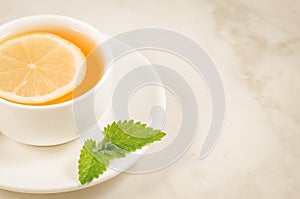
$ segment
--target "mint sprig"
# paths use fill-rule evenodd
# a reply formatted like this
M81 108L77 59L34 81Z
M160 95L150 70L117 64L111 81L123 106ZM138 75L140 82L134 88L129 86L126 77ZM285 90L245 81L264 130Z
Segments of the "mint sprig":
M102 141L97 144L94 140L87 140L84 144L80 156L78 170L79 168L79 180L82 185L87 183L92 182L93 179L97 178L106 171L108 166L113 159L117 158L121 158L125 157L127 153L133 152L149 144L162 139L166 134L160 130L156 130L141 123L130 120L131 121L115 122L105 128L103 133L105 137Z

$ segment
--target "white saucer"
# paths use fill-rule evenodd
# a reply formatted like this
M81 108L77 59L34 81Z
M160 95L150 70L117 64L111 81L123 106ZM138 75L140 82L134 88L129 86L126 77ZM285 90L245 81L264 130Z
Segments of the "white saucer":
M51 147L36 147L20 144L11 140L0 133L0 188L13 191L31 193L52 193L63 192L81 189L103 182L119 174L120 172L109 169L102 175L91 183L84 186L81 186L78 180L78 161L82 143L79 139L63 145ZM134 99L134 106L129 105L130 117L149 124L151 120L149 107L160 104L165 107L165 99L164 90L159 87L153 88L142 87L143 91L137 93L137 99ZM146 58L139 53L135 52L120 59L114 65L114 83L118 82L122 76L137 67L149 63ZM154 68L152 73L155 73Z

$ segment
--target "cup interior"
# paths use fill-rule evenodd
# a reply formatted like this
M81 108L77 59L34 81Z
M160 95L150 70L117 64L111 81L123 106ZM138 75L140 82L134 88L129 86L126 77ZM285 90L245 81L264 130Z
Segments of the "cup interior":
M75 41L73 42L79 42L77 45L80 49L81 48L87 59L87 65L90 62L94 62L98 63L102 62L103 67L104 67L100 78L94 86L89 85L89 89L74 92L74 99L78 100L88 95L92 94L94 89L98 83L103 83L100 81L105 81L107 74L110 70L107 70L104 58L108 56L109 52L102 52L99 47L101 43L105 41L108 37L102 33L92 26L84 22L70 17L53 15L36 15L22 18L9 22L0 26L0 41L2 41L15 36L35 32L51 32L59 35L63 32L63 37L68 40L72 42L72 37ZM38 109L41 107L45 108L46 107L63 106L72 104L73 99L63 102L54 104L33 106L32 105L16 104L19 106L25 106ZM88 44L84 40L80 42L76 38L77 36L80 37L88 38ZM5 103L17 104L0 98L0 102L1 101Z

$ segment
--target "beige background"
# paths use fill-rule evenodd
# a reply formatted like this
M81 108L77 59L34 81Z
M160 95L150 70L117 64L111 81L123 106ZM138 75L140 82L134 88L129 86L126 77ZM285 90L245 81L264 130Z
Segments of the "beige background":
M200 128L199 135L192 146L180 160L166 169L153 173L141 175L122 174L115 178L102 184L83 190L62 194L36 195L16 193L0 190L0 199L31 199L40 198L44 199L103 198L109 199L120 198L204 198L208 199L239 198L270 198L275 199L279 198L298 199L300 194L300 84L299 80L300 70L300 3L296 0L247 0L234 1L230 0L188 1L140 1L118 0L105 1L93 0L82 1L76 0L71 1L51 0L36 1L32 0L0 0L0 24L19 17L36 14L57 14L66 15L81 19L93 25L103 32L113 35L126 31L142 27L155 27L171 29L186 35L206 48L209 54L213 58L224 81L227 98L227 117L223 135L213 153L204 160L198 160L199 150L204 137L205 127ZM190 79L191 85L198 87L196 80ZM154 55L153 59L159 60L161 55ZM199 102L201 107L201 96L198 92ZM178 63L174 63L174 67L178 67ZM168 128L172 129L170 123Z

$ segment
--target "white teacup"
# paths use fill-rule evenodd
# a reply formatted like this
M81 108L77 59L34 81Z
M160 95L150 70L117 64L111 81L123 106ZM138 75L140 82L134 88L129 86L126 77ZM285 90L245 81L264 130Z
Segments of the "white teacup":
M39 146L48 146L62 144L78 138L78 120L80 123L80 130L83 131L93 125L98 117L104 112L104 107L108 101L103 99L108 99L111 91L110 83L108 79L111 74L110 70L104 69L105 73L95 87L81 96L72 100L56 104L36 106L24 105L10 102L0 98L0 132L12 139L21 143ZM106 36L90 25L76 19L64 16L48 15L36 15L22 18L12 21L0 26L0 40L24 33L40 31L46 28L57 28L70 29L79 32L83 34L96 44L100 44L108 38ZM96 115L92 114L90 109L95 101L101 101L102 106L97 106L99 110L96 111ZM75 122L74 115L74 107L76 107L77 117ZM110 56L106 54L102 54L104 58ZM93 56L97 56L97 52L93 52ZM82 116L77 116L82 112Z

